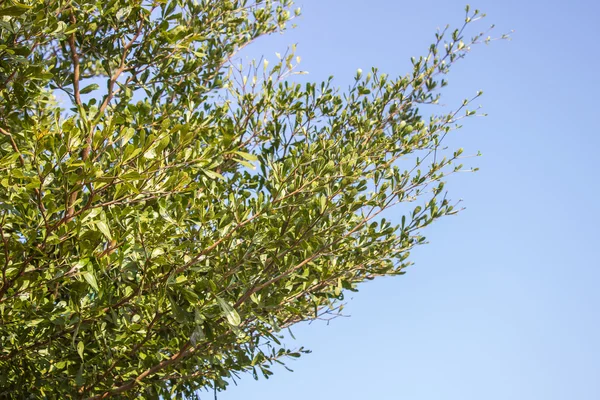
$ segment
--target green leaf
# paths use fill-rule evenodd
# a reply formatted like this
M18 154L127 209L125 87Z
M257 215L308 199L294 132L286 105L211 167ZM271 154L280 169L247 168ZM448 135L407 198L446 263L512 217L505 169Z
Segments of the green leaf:
M120 176L121 179L125 181L131 182L132 181L136 181L142 178L141 174L139 172L135 171L131 170L133 171L128 171L128 172Z
M225 180L225 177L219 173L215 172L216 171L205 170L203 171L209 178L214 179L218 179Z
M94 208L87 214L83 217L82 222L84 222L89 219L92 219L102 212L101 208Z
M320 198L320 208L321 212L324 212L326 210L327 204L327 196L322 195Z
M145 152L144 151L143 157L147 159L155 159L157 155L156 150L155 148L150 148L150 149Z
M86 94L91 92L99 88L99 85L95 83L93 84L91 84L80 90L81 95L82 94Z
M186 311L181 307L173 297L169 296L168 295L169 302L170 302L173 315L175 317L176 321L180 323L184 323L188 322L187 319L188 316Z
M85 346L83 341L79 341L77 345L77 352L82 360L84 359L84 350Z
M196 325L192 334L190 338L191 343L195 346L198 342L203 341L206 337L201 325Z
M0 16L19 16L25 13L31 7L27 6L10 6L12 7L0 8Z
M235 309L231 305L221 298L217 296L217 300L229 324L233 326L239 326L241 322L241 318Z
M78 387L80 387L84 385L85 381L83 377L84 365L85 364L81 363L75 378L75 382Z
M86 271L85 271L80 274L84 277L84 278L97 293L99 290L95 276L90 272Z
M120 10L116 13L115 17L118 19L128 16L131 11L131 7L123 7L119 9Z
M248 153L240 151L234 151L235 154L245 159L246 160L253 162L258 160L258 157L253 154Z
M246 161L237 159L234 158L234 160L242 165L243 165L248 168L252 170L255 170L256 168L256 166Z
M109 228L107 224L103 221L95 221L95 223L97 227L104 235L107 239L112 240L112 236Z
M152 251L151 256L152 259L160 256L164 254L164 250L161 248L156 248Z

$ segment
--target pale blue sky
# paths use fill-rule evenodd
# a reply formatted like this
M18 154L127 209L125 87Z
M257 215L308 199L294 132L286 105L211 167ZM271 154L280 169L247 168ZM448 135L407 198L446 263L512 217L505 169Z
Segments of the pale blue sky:
M498 34L514 29L513 41L478 47L450 73L447 104L483 89L485 94L480 101L489 117L472 120L454 136L452 145L465 147L465 153L483 152L483 156L469 161L481 172L453 177L447 187L453 199L464 198L465 212L433 225L424 232L431 242L413 253L415 264L404 276L368 282L350 301L347 310L351 317L294 328L296 339L289 346L306 346L314 352L288 364L295 373L279 368L271 379L256 381L249 375L220 395L219 400L377 399L382 400L532 400L600 400L600 264L596 250L600 247L600 218L596 203L599 193L597 98L600 87L597 76L600 3L591 0L549 1L486 0L470 3L488 14L484 24L496 23ZM297 43L303 67L316 82L335 74L338 85L346 87L357 68L379 67L382 72L399 75L408 72L410 57L424 54L438 26L461 23L465 2L453 0L407 1L375 0L366 1L306 0L297 3L304 10L295 30L257 42L249 52L273 57L276 51L283 52L288 44Z

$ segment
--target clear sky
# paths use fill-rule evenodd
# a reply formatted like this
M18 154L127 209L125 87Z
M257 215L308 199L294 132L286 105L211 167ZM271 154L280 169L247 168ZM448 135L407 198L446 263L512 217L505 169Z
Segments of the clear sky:
M445 102L451 104L482 89L485 93L480 102L489 116L468 121L465 128L455 134L452 145L465 148L465 153L482 152L483 156L468 161L481 172L454 176L446 187L453 199L464 198L465 211L434 224L424 232L431 243L414 251L412 260L417 263L404 276L377 280L362 285L360 292L348 297L347 318L295 327L291 347L304 345L314 352L288 364L295 373L279 368L271 379L255 381L248 375L217 397L221 400L391 399L430 400L533 400L600 400L600 262L597 252L600 245L600 219L597 203L600 181L597 97L600 87L596 76L600 59L598 44L600 2L590 0L550 1L484 0L470 3L488 14L480 28L495 22L497 35L515 29L512 41L479 46L451 72ZM346 88L357 68L379 67L382 72L401 75L408 72L410 56L424 55L437 27L461 23L465 2L453 0L391 1L306 0L297 2L304 10L297 29L258 42L248 51L275 59L274 52L283 52L288 44L297 43L303 67L316 82L334 74L339 85Z

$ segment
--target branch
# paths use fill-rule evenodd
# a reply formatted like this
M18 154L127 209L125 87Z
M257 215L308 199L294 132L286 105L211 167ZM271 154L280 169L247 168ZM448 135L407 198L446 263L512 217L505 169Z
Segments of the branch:
M153 367L148 369L139 375L134 379L120 386L105 392L102 394L88 398L87 400L100 400L116 394L122 393L132 389L139 383L148 376L153 374L177 362L195 350L195 347L192 347L189 341L183 345L180 351L176 353L170 358L159 363Z
M19 150L17 145L13 137L9 132L4 129L0 127L0 133L3 135L8 137L10 141L11 145L13 149L19 156L20 162L23 167L25 166L25 162L23 157L20 151Z
M111 100L112 100L115 94L114 86L116 82L120 76L126 69L126 65L125 61L129 51L133 45L140 35L143 27L144 19L142 18L139 23L137 30L133 37L123 48L123 52L120 63L119 67L113 74L109 80L108 85L108 93L105 98L103 102L99 108L95 120L96 120L103 114Z
M75 102L79 108L82 105L80 93L79 80L80 82L80 62L75 43L75 31L69 35L68 41L70 49L72 62L73 62L73 82ZM71 11L70 20L72 24L76 24L77 22L73 11Z
M146 335L142 341L135 345L128 355L133 357L139 349L151 338L152 329L155 324L158 320L163 314L157 311L153 319L150 323L146 329L147 331ZM120 358L115 360L109 368L104 372L102 376L96 379L93 383L88 386L83 386L79 391L80 395L93 389L96 384L101 381L105 381L106 377L111 373L121 359Z
M7 214L4 214L2 219L2 223L0 225L0 236L2 236L3 245L4 249L5 261L4 267L2 269L2 277L3 287L7 285L8 283L7 279L6 278L6 271L11 260L8 248L8 241L6 237L5 238L5 233L3 228L6 215Z
M133 38L124 47L119 68L115 72L110 78L108 86L108 92L94 119L95 122L103 113L114 96L114 86L119 77L126 69L125 61L129 50L133 45L141 33L144 19L142 19ZM69 36L69 42L71 50L72 59L74 64L74 75L73 79L75 100L78 106L82 106L79 89L79 78L80 74L79 67L79 58L75 46L75 38L74 33ZM75 215L74 205L79 194L79 190L75 190L69 197L67 203L67 211L65 217L66 222L70 221ZM94 125L91 125L88 134L86 141L86 146L82 153L82 159L84 162L89 159L92 148ZM74 14L71 14L71 22L75 25L76 21Z

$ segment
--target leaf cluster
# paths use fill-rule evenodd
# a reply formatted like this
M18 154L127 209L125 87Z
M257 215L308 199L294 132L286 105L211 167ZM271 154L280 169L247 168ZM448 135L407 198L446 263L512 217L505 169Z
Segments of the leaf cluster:
M420 231L435 220L458 211L443 192L445 176L460 170L461 150L447 152L442 142L464 116L475 115L466 108L472 99L448 113L427 115L418 108L437 103L446 72L482 35L466 40L462 30L439 32L427 55L413 60L413 69L406 76L392 77L375 69L357 74L349 90L336 89L332 81L301 84L294 80L299 60L291 49L270 66L267 60L237 66L234 55L259 37L285 29L296 15L290 1L232 0L81 0L3 1L0 5L0 390L3 396L28 395L33 398L187 397L204 388L224 389L227 380L247 371L269 377L271 365L306 351L286 349L278 333L297 322L336 315L342 308L344 295L366 279L403 273L412 247L426 242ZM398 204L402 215L395 224L384 218L384 211ZM467 10L464 26L479 18L479 13Z

